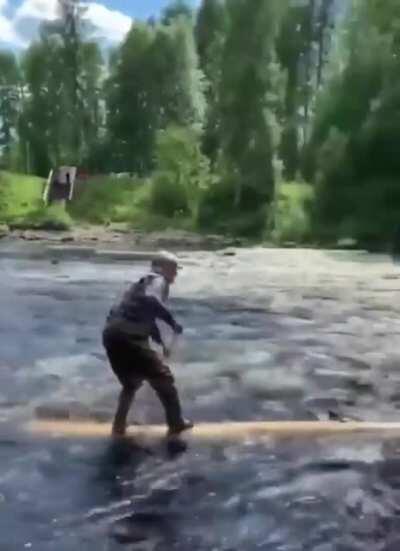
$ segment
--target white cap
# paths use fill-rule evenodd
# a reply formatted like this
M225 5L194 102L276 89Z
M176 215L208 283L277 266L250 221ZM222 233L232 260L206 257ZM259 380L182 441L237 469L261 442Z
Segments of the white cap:
M179 264L179 260L177 256L167 251L161 251L157 253L153 256L152 262L152 266L162 265L163 264L172 264L178 267L178 268L182 268Z

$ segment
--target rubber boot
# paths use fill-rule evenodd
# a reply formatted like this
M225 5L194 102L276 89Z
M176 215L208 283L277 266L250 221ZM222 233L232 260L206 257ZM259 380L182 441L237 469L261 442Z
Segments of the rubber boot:
M193 428L193 423L190 421L183 418L179 396L173 380L169 381L166 380L161 382L153 382L152 385L160 400L164 408L167 424L169 428L169 434L177 434L188 429Z

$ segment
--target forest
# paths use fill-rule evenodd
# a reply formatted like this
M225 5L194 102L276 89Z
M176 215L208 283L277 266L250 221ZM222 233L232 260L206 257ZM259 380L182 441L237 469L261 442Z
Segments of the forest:
M400 136L400 3L396 0L258 0L241 0L203 0L195 11L183 0L173 1L158 18L134 22L123 42L111 50L92 39L92 31L85 17L85 1L60 0L59 19L42 24L39 36L24 52L0 51L0 140L3 183L0 189L0 218L9 173L46 178L53 166L76 165L92 179L70 210L71 217L99 223L114 219L145 224L152 220L195 229L236 234L258 239L325 245L348 239L370 247L386 247L400 222L400 156L396 151Z

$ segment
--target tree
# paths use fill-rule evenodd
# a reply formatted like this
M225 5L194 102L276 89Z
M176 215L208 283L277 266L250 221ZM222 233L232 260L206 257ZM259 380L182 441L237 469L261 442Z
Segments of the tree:
M193 12L191 8L188 4L186 0L173 0L163 11L161 20L163 24L168 25L175 22L178 19L182 18L186 19L191 20L193 16Z
M168 25L151 26L146 24L135 24L118 53L111 71L111 77L107 85L108 105L108 121L111 142L116 145L118 158L116 165L120 171L128 170L144 175L153 168L153 153L156 131L171 125L188 126L199 130L203 123L205 107L203 91L203 77L198 65L198 60L193 37L192 23L184 19L179 19Z
M272 200L274 188L273 161L277 139L276 132L277 128L276 115L279 103L278 92L280 74L276 61L274 46L281 10L279 3L254 0L250 9L246 0L231 0L227 3L230 22L229 30L224 48L219 96L221 108L221 145L223 162L228 167L229 175L235 190L233 208L238 209L254 209L267 204Z
M82 44L81 51L81 58L79 82L79 86L81 94L82 118L82 158L84 163L88 163L95 170L99 162L98 152L105 134L105 115L103 103L104 61L98 44L93 42L87 42Z
M108 137L113 169L118 172L127 171L143 174L149 171L153 164L153 156L154 134L156 129L155 112L151 96L152 89L157 85L157 81L151 81L152 68L149 54L154 41L155 29L147 24L135 23L122 44L113 56L110 68L110 77L106 85L107 117Z
M9 157L12 145L16 137L15 134L17 126L18 111L20 102L20 79L19 68L14 54L4 51L0 53L0 147L2 151L3 161L8 162Z
M310 31L313 15L313 3L292 4L289 0L277 40L277 53L281 64L286 73L286 85L283 118L283 130L280 150L285 170L285 177L289 180L295 179L299 163L299 131L298 124L301 106L305 89L308 85L308 75L306 75L306 82L302 82L300 69L302 64L306 63L306 58L311 42Z
M23 58L24 98L19 125L20 149L26 167L43 176L47 175L50 168L63 164L80 164L95 156L92 150L96 149L99 141L100 113L103 60L97 44L82 41L84 7L79 0L59 0L59 19L43 24L40 30L39 40L31 44Z
M62 80L63 68L61 57L60 44L54 38L43 35L42 40L31 45L24 56L22 62L22 66L25 85L25 91L19 127L20 143L24 160L28 170L42 176L47 176L50 168L60 162L62 158L62 151L64 127L63 78Z
M82 144L83 140L81 123L83 112L83 104L80 84L82 36L84 22L83 17L86 9L82 0L58 0L58 4L60 16L60 23L59 32L63 43L62 54L65 78L64 77L65 95L66 100L69 104L69 110L63 114L69 119L67 139L70 147L71 162L79 163L82 158Z
M219 127L220 129L219 104L219 97L222 63L222 57L228 29L228 13L224 0L203 0L198 13L195 30L195 34L199 59L200 67L205 76L206 87L205 94L207 102L207 106L205 130L203 140L203 150L208 155L212 162L216 161L220 144Z
M326 83L318 101L315 121L309 148L312 169L310 173L317 185L316 222L336 236L351 231L352 235L365 243L369 243L387 239L397 222L400 199L397 182L400 171L394 144L400 139L400 122L397 115L400 102L400 87L396 41L400 15L397 4L388 2L378 17L376 0L366 0L362 2L355 1L344 29L340 51L340 62L335 65L335 72Z

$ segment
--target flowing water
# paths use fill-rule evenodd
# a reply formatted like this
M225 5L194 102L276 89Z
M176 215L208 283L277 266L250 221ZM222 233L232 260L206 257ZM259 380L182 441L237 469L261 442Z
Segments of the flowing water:
M227 445L194 443L185 453L174 455L162 447L148 450L105 441L35 439L18 429L41 408L49 411L68 410L72 417L111 420L119 388L107 364L100 337L107 309L126 284L143 272L146 266L65 260L55 263L6 255L0 257L2 281L0 292L0 550L76 551L113 550L329 551L372 550L400 550L400 442L372 438L296 439L283 441L243 442ZM175 353L173 365L186 414L196 421L283 419L325 419L329 409L362 420L400 420L400 272L387 258L359 253L252 249L230 257L208 252L183 254L185 267L173 291L172 308L187 330ZM138 422L162 422L163 414L150 388L143 387L138 396L130 420Z

